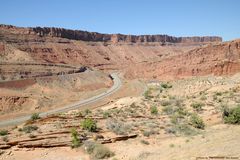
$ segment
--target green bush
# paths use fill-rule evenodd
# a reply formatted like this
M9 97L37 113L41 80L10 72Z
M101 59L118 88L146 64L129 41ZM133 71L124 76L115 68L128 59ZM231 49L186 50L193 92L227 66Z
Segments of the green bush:
M158 114L158 110L156 106L151 106L150 111L151 109L151 114L156 115Z
M183 107L178 107L175 112L180 115L185 116L189 115L189 112Z
M72 148L76 148L81 146L81 142L79 138L79 135L76 129L72 128L74 129L71 129L72 144Z
M40 119L39 113L36 113L32 114L32 115L30 119L33 121L38 120L36 119Z
M144 98L149 100L150 99L154 97L151 95L151 90L149 88L148 90L144 92Z
M191 104L191 107L198 112L202 110L202 108L204 105L204 103L199 102L195 102Z
M240 105L239 105L236 107L231 109L227 108L224 108L223 113L223 118L225 123L234 124L240 124Z
M0 132L0 136L4 136L8 134L8 130L1 130Z
M92 112L91 110L87 109L85 109L83 113L84 116L90 115Z
M216 92L215 95L218 96L222 96L223 93L221 92Z
M85 130L87 130L91 132L96 132L97 130L97 125L95 121L92 119L89 118L85 119L83 122L82 120L81 127Z
M37 126L33 126L29 125L31 126L25 126L21 129L18 130L21 131L22 131L26 133L31 133L31 132L36 130L39 128Z
M91 141L87 141L83 143L85 144L84 145L86 150L89 154L91 154L94 159L104 159L109 158L115 155L114 154L114 153L108 149L108 148L101 144Z
M162 82L161 87L165 89L172 88L172 85L171 85L167 83L163 83Z
M201 116L200 118L197 114L192 114L190 118L190 124L194 127L200 129L204 129L205 127L205 125L202 119L201 120Z

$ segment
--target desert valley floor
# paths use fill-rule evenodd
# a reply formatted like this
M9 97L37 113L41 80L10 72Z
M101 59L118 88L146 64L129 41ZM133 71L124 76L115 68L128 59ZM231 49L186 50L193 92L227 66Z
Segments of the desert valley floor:
M17 27L9 25L0 25L0 160L80 160L101 159L120 160L151 160L222 159L240 159L240 125L240 40L222 42L221 37L175 37L164 35L144 35L140 36L116 34L106 34L57 28L40 27L32 28ZM46 116L39 114L58 109L91 98L96 99L92 102L75 109ZM102 98L96 98L102 94L107 94L116 83L113 74L117 75L120 81L117 90ZM23 123L15 123L4 125L5 121L13 120L24 116L29 116L28 120Z

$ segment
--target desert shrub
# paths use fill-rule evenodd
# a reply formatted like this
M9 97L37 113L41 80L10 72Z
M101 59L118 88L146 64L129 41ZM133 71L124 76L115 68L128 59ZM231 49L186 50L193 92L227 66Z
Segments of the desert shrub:
M169 147L172 148L176 146L174 144L170 144Z
M182 124L178 124L174 125L170 128L166 130L168 133L177 134L188 136L196 135L197 133L195 130L185 123L180 123Z
M25 126L20 130L18 131L22 131L26 133L31 133L31 132L36 130L39 128L36 126L28 125L30 126Z
M131 103L130 107L133 108L137 108L138 107L134 101L133 103Z
M150 99L154 97L151 95L151 90L149 89L144 92L144 98L146 99Z
M221 92L216 92L215 95L218 96L222 96L223 93Z
M111 116L110 112L106 111L103 112L103 117L106 118L110 117Z
M147 145L151 144L149 142L145 140L143 140L139 141L143 144Z
M207 100L207 98L204 94L203 96L201 96L200 100L205 101L203 100Z
M214 101L218 100L218 96L217 95L213 95L213 99Z
M72 128L74 129L71 129L71 135L72 141L71 139L72 144L72 148L76 148L81 146L81 142L79 138L79 135L76 129Z
M163 83L162 82L161 87L165 89L172 88L172 85L167 83Z
M32 114L32 115L30 119L33 121L38 120L36 119L40 119L39 113L36 113Z
M185 118L184 115L182 115L178 113L175 113L170 116L171 123L176 124L181 123L184 119Z
M167 106L162 109L162 111L168 115L170 115L174 113L175 111L174 112L174 107L172 106Z
M85 130L92 132L98 131L97 130L97 125L95 121L92 119L88 118L84 120L81 122L81 127Z
M165 128L165 132L169 134L176 134L176 129L172 127L170 128Z
M83 111L83 115L86 116L92 113L92 111L88 109L86 109Z
M183 99L177 98L175 99L174 100L174 105L178 107L180 107L184 106Z
M189 115L189 112L183 107L179 107L175 109L177 110L175 112L180 115L185 116Z
M130 108L126 108L125 111L126 112L130 115L135 115L136 111L137 110L132 108L128 107ZM122 110L121 111L122 113Z
M8 134L8 130L0 130L0 136L4 136Z
M239 105L236 107L231 109L227 108L227 107L223 109L223 118L225 123L234 124L240 124L240 105Z
M2 136L2 141L6 142L10 141L9 140L8 136L4 136L3 138Z
M204 103L200 102L195 102L191 104L191 107L198 112L202 110L202 108L204 105Z
M134 160L143 160L150 159L154 154L155 153L147 152L143 151L145 152L141 152L138 156L133 159Z
M145 137L150 137L148 136L152 135L156 134L156 131L152 129L150 130L145 130L144 129L143 134Z
M151 114L156 115L158 114L158 110L156 106L151 106L150 110L151 112Z
M172 101L168 100L164 100L160 101L160 104L163 106L168 106L172 104Z
M96 142L92 141L85 141L84 144L85 150L88 151L86 152L90 154L94 152L93 151L96 145Z
M201 116L200 118L197 114L192 114L190 117L190 124L194 127L200 129L204 129L205 127L205 125L202 119L201 120Z
M115 134L122 135L128 134L130 132L131 128L129 125L125 124L122 122L118 121L114 119L113 119L106 121L106 125L107 129L108 129L115 133Z
M36 138L36 135L33 134L29 134L29 138Z
M98 159L104 159L109 158L115 155L114 154L112 151L111 151L105 146L101 144L91 141L88 141L84 142L84 145L87 152L92 155L93 158Z
M205 95L207 93L205 91L201 91L200 90L199 95Z

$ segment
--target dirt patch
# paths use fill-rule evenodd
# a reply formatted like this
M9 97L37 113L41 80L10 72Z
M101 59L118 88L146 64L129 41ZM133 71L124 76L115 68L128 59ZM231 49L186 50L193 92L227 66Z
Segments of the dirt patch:
M4 88L15 89L23 89L33 85L37 82L36 81L35 79L27 79L23 80L10 81L4 82L0 82L0 88Z

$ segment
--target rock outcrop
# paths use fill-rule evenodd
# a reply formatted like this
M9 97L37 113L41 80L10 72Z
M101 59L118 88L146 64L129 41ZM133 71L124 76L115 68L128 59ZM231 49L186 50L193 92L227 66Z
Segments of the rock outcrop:
M90 32L78 30L72 30L61 28L48 27L22 28L9 25L0 25L0 30L6 30L12 31L13 34L28 35L36 35L40 37L55 37L64 38L72 40L92 41L97 42L125 42L129 43L146 42L158 42L167 43L165 42L172 43L195 43L214 42L221 42L223 38L215 36L193 37L176 37L165 35L135 35L113 34L103 34L95 32ZM0 40L3 35L0 34Z
M148 62L134 66L131 66L131 68L127 69L125 77L129 78L135 78L144 77L150 79L159 79L164 80L177 79L186 77L197 76L209 75L211 74L219 76L222 75L229 75L237 73L240 71L240 40L235 40L235 41L220 43L222 44L209 45L204 47L200 47L189 51L185 53L163 59L159 61L148 63Z

